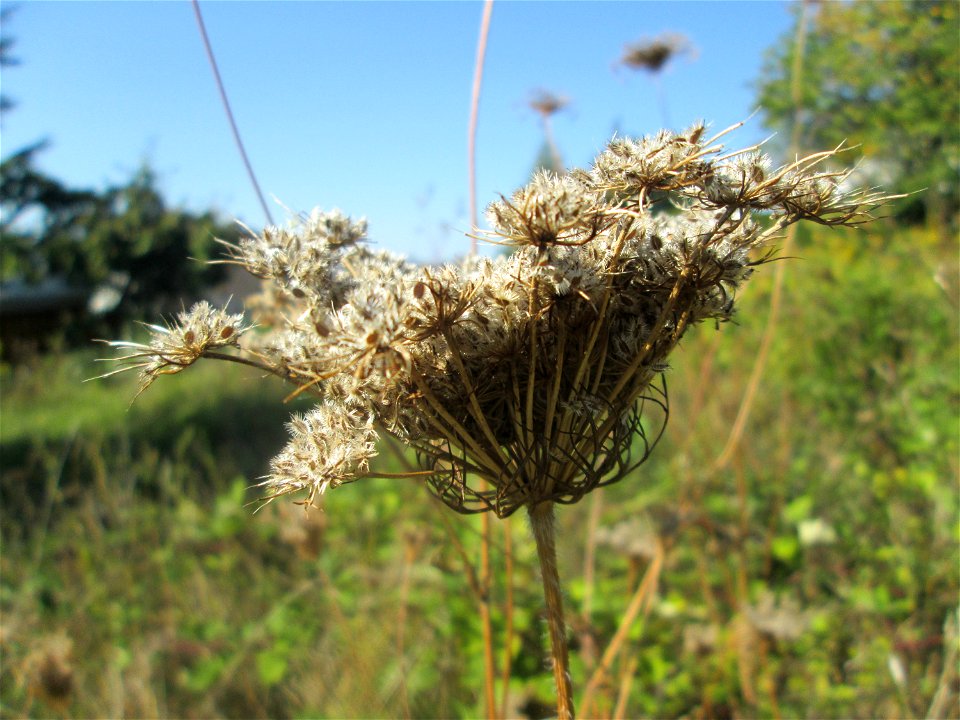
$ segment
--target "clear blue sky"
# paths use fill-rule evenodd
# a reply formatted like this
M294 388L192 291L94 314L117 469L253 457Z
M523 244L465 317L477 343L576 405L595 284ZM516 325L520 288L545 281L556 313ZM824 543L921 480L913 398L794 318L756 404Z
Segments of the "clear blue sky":
M420 260L433 261L463 252L469 227L466 144L471 86L482 5L478 2L201 2L204 19L253 166L278 223L286 213L269 195L296 212L319 206L369 218L372 241ZM38 157L40 169L73 186L97 189L126 181L144 160L158 172L161 189L172 205L208 209L259 228L265 220L232 140L189 2L3 2L16 8L5 27L21 65L3 69L3 92L18 103L3 119L2 156L47 137L52 145ZM543 140L538 118L525 104L537 87L569 97L571 106L553 119L555 137L567 166L587 164L613 133L654 133L662 123L655 85L647 74L613 68L627 43L669 31L686 34L696 51L668 65L662 79L673 126L682 127L701 117L720 129L747 117L755 108L754 84L765 52L792 24L788 2L518 2L502 0L494 5L479 119L478 146L478 201L480 208L526 181ZM732 138L734 144L750 144L767 134L757 118Z

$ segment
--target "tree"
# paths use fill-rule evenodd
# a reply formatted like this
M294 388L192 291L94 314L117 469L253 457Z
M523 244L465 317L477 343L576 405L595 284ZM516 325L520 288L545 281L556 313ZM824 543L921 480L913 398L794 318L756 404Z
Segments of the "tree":
M15 8L5 7L0 10L0 68L19 65L19 60L11 54L14 43L14 39L5 33L7 26ZM0 116L14 107L15 103L11 98L0 91Z
M127 306L136 318L158 313L171 313L182 308L184 298L195 299L207 288L225 278L224 265L212 265L206 262L220 255L216 238L233 241L238 237L237 226L220 223L212 212L196 214L167 207L157 187L155 174L144 166L128 183L105 192L92 213L83 219L82 265L88 282L103 283L119 276L123 279L123 295L119 307Z
M220 223L211 211L197 214L167 207L156 185L156 176L146 165L125 184L100 192L73 189L36 169L36 157L47 145L45 139L15 152L0 163L0 281L30 286L46 281L68 287L72 295L90 299L87 316L62 315L68 340L83 342L94 332L105 333L126 321L177 312L182 302L197 299L204 289L226 278L224 266L204 263L218 255L215 237L230 241L237 239L237 227ZM14 40L5 34L0 35L0 67L18 64L11 54ZM5 7L0 13L4 32L11 11ZM0 99L0 110L7 111L14 103L4 97Z
M137 319L178 310L183 298L197 298L204 289L224 278L223 266L204 263L218 254L215 238L236 239L237 229L219 222L211 212L199 214L168 208L157 188L155 174L145 166L127 183L98 193L70 189L33 168L33 156L43 145L33 145L0 163L0 192L3 214L0 230L4 237L1 265L4 279L18 278L32 283L56 276L89 293L110 284L115 289L117 307L122 308L123 316L115 320Z
M16 277L31 282L37 282L60 268L52 267L49 249L54 239L78 234L82 217L91 211L97 200L95 193L68 189L58 181L36 170L34 166L35 155L47 145L44 141L18 151L0 163L0 208L2 212L0 231L4 239L0 254L0 267L4 281Z
M960 124L960 27L956 0L898 0L887 2L856 0L849 2L823 2L812 9L803 56L799 107L795 107L791 84L796 28L776 43L770 51L759 82L759 99L767 124L787 137L796 122L800 125L798 153L845 142L858 147L853 151L865 159L865 166L886 188L904 192L922 191L900 202L895 212L904 221L931 221L953 228L960 205L958 190L958 128ZM796 23L806 14L798 12Z

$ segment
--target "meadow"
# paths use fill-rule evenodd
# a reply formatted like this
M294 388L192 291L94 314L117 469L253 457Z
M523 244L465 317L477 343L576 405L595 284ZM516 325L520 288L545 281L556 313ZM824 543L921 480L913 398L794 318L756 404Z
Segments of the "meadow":
M561 575L568 579L566 601L577 706L590 717L781 718L958 717L958 476L960 396L956 244L928 231L879 223L862 232L802 229L786 263L783 297L765 364L740 441L727 446L767 326L775 263L761 269L744 294L733 328L702 326L686 335L667 373L671 416L661 443L634 475L558 513ZM283 498L257 511L255 485L284 441L288 412L305 408L249 370L212 364L158 383L133 403L137 381L128 375L83 383L103 371L93 350L46 355L2 369L2 556L0 560L0 713L4 717L476 717L484 713L480 569L481 519L450 514L414 480L370 479L332 491L309 513ZM502 717L546 717L553 700L535 552L524 520L492 521L490 610ZM401 449L384 447L378 460L387 469L404 461Z

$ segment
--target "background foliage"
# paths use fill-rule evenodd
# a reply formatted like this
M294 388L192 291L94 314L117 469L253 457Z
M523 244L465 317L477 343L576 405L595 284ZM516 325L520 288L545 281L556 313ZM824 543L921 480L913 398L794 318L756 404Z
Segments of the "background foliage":
M686 337L668 374L673 414L664 441L635 475L559 513L561 573L567 580L575 683L581 692L619 631L623 644L595 685L595 716L708 717L960 717L957 669L960 413L956 223L956 5L948 3L818 4L811 31L802 115L813 147L848 138L891 173L894 190L931 186L892 218L858 233L802 230L790 252L780 319L743 442L728 464L718 465L768 319L774 267L762 268L744 293L737 322L719 333L706 326ZM370 480L330 493L320 513L277 502L253 515L249 489L285 440L283 390L242 369L206 365L157 384L131 407L136 380L124 377L83 384L97 371L87 350L0 366L0 532L0 715L7 717L468 717L482 713L483 646L477 606L464 567L477 565L480 520L451 516L412 481ZM203 256L215 221L167 210L148 171L102 196L70 190L34 172L26 154L3 163L3 202L37 203L44 208L38 233L21 236L4 227L4 272L40 276L54 268L95 285L112 271ZM510 660L506 715L544 718L552 696L533 547L521 522L513 522L509 538L496 523L492 603L497 643L499 668ZM759 86L771 126L794 121L785 86L791 42L779 42ZM157 277L145 274L137 312L155 313ZM212 278L199 274L181 280L198 288ZM399 462L385 446L382 463Z
M131 320L155 321L159 314L174 312L196 299L226 275L224 266L206 262L220 256L215 238L231 241L239 237L235 224L222 222L213 212L195 213L169 207L159 190L155 174L146 163L124 184L99 191L72 188L37 169L37 157L49 143L41 141L8 154L0 164L0 281L40 289L45 281L63 284L80 295L87 307L85 313L63 313L56 332L71 345L86 344L90 336L114 333ZM15 7L5 7L0 13L4 33L0 39L0 68L16 67L19 63L14 53L15 39L5 32ZM16 102L4 94L0 99L0 113L16 108Z
M220 256L215 238L234 241L238 236L237 227L219 221L214 213L194 214L168 207L158 189L154 173L145 165L126 184L99 192L70 189L35 169L35 155L44 145L38 144L15 153L0 164L0 194L3 218L0 227L4 240L0 254L0 267L4 280L18 279L32 284L59 277L88 295L109 289L115 295L106 312L94 312L82 317L76 325L62 328L72 343L85 342L94 331L120 327L131 320L155 320L159 314L175 312L225 276L224 266L205 262Z
M668 549L648 615L631 625L626 646L600 690L598 713L611 712L628 674L627 713L663 717L923 717L943 687L945 649L957 643L943 624L956 614L958 412L956 309L914 247L937 243L929 232L892 230L859 236L821 232L802 238L801 259L791 267L785 316L744 446L728 470L711 470L746 382L743 358L760 344L770 273L754 279L738 326L689 336L670 375L674 413L666 440L635 476L560 514L560 545L575 635L574 674L589 677L661 543ZM72 716L473 716L480 712L481 641L475 600L467 590L461 551L474 561L480 528L475 520L450 516L413 483L379 480L346 487L328 495L325 512L309 513L280 502L251 517L246 490L283 442L281 389L264 386L257 377L209 366L159 384L127 411L132 378L77 386L90 369L88 353L4 369L2 608L4 617L2 699L5 715L63 712ZM542 668L543 639L532 548L520 523L514 526L511 706L537 713L551 698L550 676ZM497 637L504 637L505 570L500 539L494 552ZM79 388L87 412L68 417L59 409ZM588 579L583 562L589 545L596 547L596 572ZM58 699L56 677L72 679Z
M758 84L759 103L766 123L787 138L795 123L801 127L798 150L803 154L847 143L858 157L867 158L865 174L873 182L915 195L901 202L898 210L902 220L929 220L956 230L956 215L960 207L960 147L957 130L960 125L960 105L956 96L960 87L960 7L950 0L902 0L895 2L817 2L812 15L800 66L803 80L800 101L797 105L790 88L796 47L793 30L772 46ZM796 4L797 22L802 18L800 6Z

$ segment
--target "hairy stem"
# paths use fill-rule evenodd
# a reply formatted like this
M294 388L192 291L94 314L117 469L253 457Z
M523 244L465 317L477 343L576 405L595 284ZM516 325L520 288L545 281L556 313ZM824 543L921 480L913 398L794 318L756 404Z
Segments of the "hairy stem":
M544 502L527 508L536 544L544 591L548 627L551 643L551 654L558 699L557 720L574 720L574 707L571 681L569 671L568 653L561 588L557 564L553 502Z

